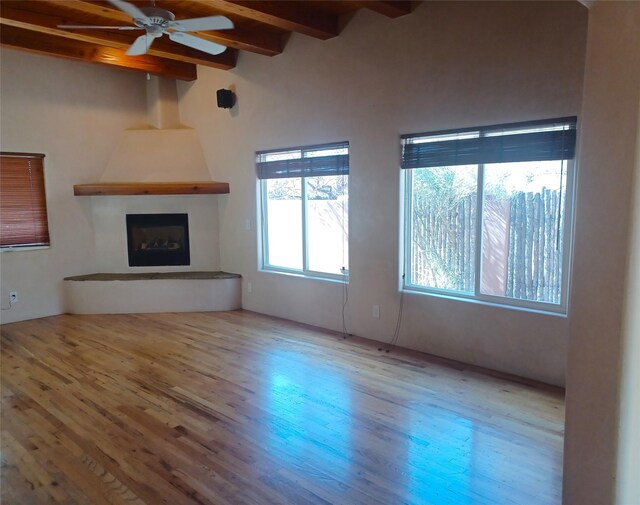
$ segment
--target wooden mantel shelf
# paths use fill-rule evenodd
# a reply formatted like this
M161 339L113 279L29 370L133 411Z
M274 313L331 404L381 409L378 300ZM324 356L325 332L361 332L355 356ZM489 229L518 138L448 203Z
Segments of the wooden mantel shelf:
M126 182L120 183L99 183L74 185L74 196L116 196L139 195L181 195L204 194L229 194L229 183L212 181L205 182L165 182L131 183Z

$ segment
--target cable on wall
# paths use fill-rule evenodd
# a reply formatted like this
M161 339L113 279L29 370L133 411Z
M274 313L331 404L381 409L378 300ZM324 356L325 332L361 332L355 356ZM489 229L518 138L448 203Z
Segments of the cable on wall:
M405 275L403 272L402 278L403 286L400 292L400 299L399 303L398 314L395 329L393 335L391 339L386 345L386 349L384 348L385 346L378 348L378 351L384 351L389 354L391 348L396 346L399 339L400 332L403 313L404 297L404 283Z

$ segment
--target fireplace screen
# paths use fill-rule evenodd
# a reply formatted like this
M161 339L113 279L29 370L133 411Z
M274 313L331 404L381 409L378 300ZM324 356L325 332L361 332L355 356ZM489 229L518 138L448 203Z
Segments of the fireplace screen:
M126 214L129 266L157 266L190 265L188 219L188 214Z

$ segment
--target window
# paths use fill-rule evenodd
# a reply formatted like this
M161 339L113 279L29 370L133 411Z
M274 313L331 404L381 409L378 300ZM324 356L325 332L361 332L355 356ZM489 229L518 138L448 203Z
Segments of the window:
M576 117L553 120L403 136L402 166L405 183L404 239L405 289L555 312L566 312L568 276L569 242L572 214L573 162L576 134Z
M49 236L44 181L43 154L15 153L0 153L0 248L4 249L43 246L49 245Z
M347 142L257 153L257 172L261 188L262 236L262 265L263 269L328 278L342 278L341 268L348 269L348 178L349 166Z

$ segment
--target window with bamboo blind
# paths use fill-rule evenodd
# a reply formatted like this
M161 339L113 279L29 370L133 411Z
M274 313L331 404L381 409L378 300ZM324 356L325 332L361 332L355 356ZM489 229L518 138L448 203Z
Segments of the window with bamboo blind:
M402 135L402 167L404 174L404 222L403 287L410 291L566 315L573 215L574 159L577 131L577 117L553 119L424 133Z
M45 246L50 244L47 214L44 178L44 155L31 153L0 153L0 249Z
M348 223L349 145L347 141L334 143L256 152L256 172L261 181L262 243L262 266L264 270L346 281L348 268Z

